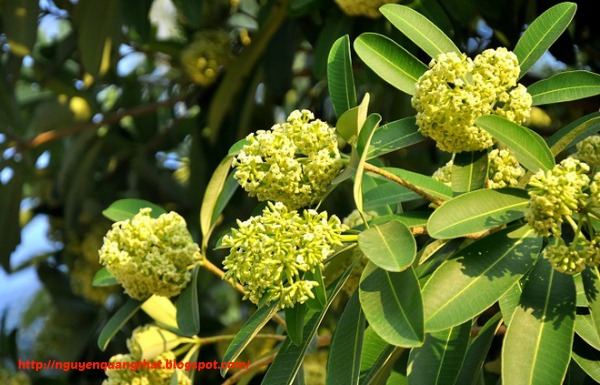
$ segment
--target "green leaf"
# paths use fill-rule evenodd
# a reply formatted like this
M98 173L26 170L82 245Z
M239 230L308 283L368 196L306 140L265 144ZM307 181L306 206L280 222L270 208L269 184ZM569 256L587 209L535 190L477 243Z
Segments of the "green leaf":
M121 24L119 10L119 2L116 0L108 0L100 2L95 0L80 0L77 5L76 16L78 31L78 47L81 57L81 61L86 72L94 78L102 77L109 70L111 63L111 52L118 47L119 41L116 41L120 35L119 28Z
M363 203L365 211L374 210L382 206L390 205L412 200L419 199L421 196L405 187L390 181L385 181L376 187L363 192Z
M522 280L519 280L499 299L499 304L504 321L504 323L508 326L516 308L517 308L522 292Z
M308 280L317 282L319 286L313 287L312 291L315 297L307 301L307 305L314 309L319 310L323 308L327 302L326 286L323 279L323 273L321 267L316 266L314 271L307 271L305 274L305 279Z
M532 95L534 106L563 102L581 99L593 96L600 94L600 75L588 71L580 70L576 70L559 73L549 78L541 80L527 87L528 92Z
M357 140L359 133L367 118L368 107L370 99L368 92L363 99L359 106L351 108L342 114L339 118L336 127L336 129L343 139L352 144Z
M431 215L427 227L430 236L439 239L450 239L475 233L502 225L523 217L529 203L529 196L525 190L513 188L503 188L501 189L493 189L479 190L466 193L446 202Z
M370 159L407 147L425 140L424 136L419 133L419 128L416 124L416 118L412 116L388 123L378 128L372 139L368 154L368 159Z
M38 20L40 9L38 0L11 0L2 4L2 19L4 30L10 49L15 55L23 57L30 54L36 41L38 26Z
M322 24L318 31L318 36L314 48L312 69L314 77L318 80L325 80L330 81L332 72L330 72L329 63L334 45L345 36L348 37L347 42L347 51L350 55L350 42L348 34L351 33L354 22L353 18L348 17L342 13L336 13L329 15L326 23ZM341 72L341 76L348 75L352 76L352 67L346 67L344 71L351 71L348 73ZM291 51L297 55L297 47L292 45ZM282 48L278 48L276 52L280 52ZM297 29L293 30L297 35ZM356 101L352 106L356 106ZM355 83L352 79L352 85ZM343 68L336 68L341 70Z
M354 266L352 265L328 288L327 293L328 301L322 310L316 311L312 310L307 313L303 334L304 338L300 346L295 345L289 337L283 342L275 360L270 367L263 379L262 384L267 385L274 384L289 385L293 383L301 367L302 362L307 351L328 309L336 295L340 292Z
M363 62L385 81L399 90L411 95L415 93L415 84L419 77L427 70L427 66L420 61L404 48L396 43L388 37L374 33L363 33L354 41L354 49Z
M368 327L364 333L362 351L360 365L360 385L372 384L382 371L392 360L395 354L395 352L405 350L402 348L398 348L389 344L385 341L374 331L372 327Z
M574 329L577 334L587 343L595 349L600 351L600 336L599 336L595 325L591 315L580 315L576 315Z
M366 256L376 265L387 271L398 272L402 271L409 267L413 262L416 256L416 242L411 232L406 225L397 221L390 221L390 222L372 227L360 233L358 237L358 244L362 252Z
M515 47L514 52L519 60L520 66L520 77L523 77L529 70L560 36L569 25L575 14L577 6L573 3L566 2L555 5L543 13L533 21L520 38Z
M585 295L587 300L591 318L590 319L596 333L600 336L600 274L597 267L589 267L581 273L585 292Z
M521 126L503 117L495 115L486 115L476 119L475 124L487 131L496 139L510 149L515 157L524 167L533 172L536 172L541 169L546 171L552 168L555 164L554 157L543 138L536 133L529 129Z
M416 186L436 198L443 200L448 200L452 198L452 191L450 187L428 176L406 170L400 169L399 168L383 167L382 169L391 173L411 184ZM384 178L378 175L374 175L375 177Z
M410 211L402 213L381 216L372 219L371 222L374 225L382 224L391 221L397 221L402 223L408 227L422 226L426 226L429 216L432 213L425 211Z
M357 105L355 86L352 67L349 36L346 35L336 40L330 50L327 65L327 79L329 92L336 116L340 117L343 113Z
M115 222L127 220L133 218L143 208L152 208L150 215L153 218L157 218L166 212L164 209L157 205L147 201L138 199L121 199L114 202L106 209L101 213L107 218Z
M97 287L101 287L117 285L119 284L118 282L107 269L106 267L102 267L101 269L96 272L93 278L92 286Z
M229 171L233 160L233 156L226 156L217 167L213 173L204 193L200 214L200 222L202 234L202 240L203 250L205 250L212 232L214 223L213 219L216 205L224 189Z
M234 173L230 173L226 180L222 191L218 198L213 210L213 214L211 220L213 225L218 222L219 215L221 214L237 190L239 186L238 181L234 177Z
M551 148L552 154L556 156L557 155L564 150L588 136L597 132L600 130L600 112L596 112L584 116L564 127L557 132L548 139L548 144Z
M406 6L394 4L387 4L380 8L381 13L398 29L431 57L434 58L443 53L454 52L461 54L459 48L453 43L451 39L426 17L414 10Z
M455 155L452 168L452 182L451 184L453 192L457 195L467 192L480 189L484 187L488 176L488 160L487 151L483 151L459 153Z
M367 153L373 134L377 128L381 120L381 116L377 114L370 114L367 118L359 134L356 147L359 158L359 162L356 171L353 189L353 195L357 210L362 214L364 213L363 201L362 182L363 182L364 166L366 161Z
M491 317L479 331L476 337L469 344L459 375L454 383L458 385L476 385L479 374L481 371L496 333L501 323L502 318L500 313L497 313Z
M502 373L503 383L514 385L531 385L535 384L554 385L562 384L570 359L575 313L575 287L572 276L555 271L546 259L540 258L525 283L519 306L515 311L506 334L502 351Z
M575 340L571 356L573 361L588 375L597 383L600 383L600 351L597 350L580 341Z
M285 317L287 329L288 337L296 346L300 346L303 340L303 332L305 317L307 313L307 304L296 304L294 307L285 309Z
M244 146L245 146L251 143L248 139L244 138L244 139L239 140L232 145L229 149L228 152L227 156L236 156L242 150Z
M492 234L471 244L458 252L456 257L446 261L436 270L424 286L422 291L426 331L437 331L458 325L480 314L494 303L506 292L528 271L538 255L541 247L542 238L537 236L531 228L525 226L517 228L511 227Z
M235 361L246 347L259 332L266 323L270 320L277 310L277 302L273 302L272 304L267 306L265 305L259 307L243 325L229 345L223 356L223 361L231 362ZM220 369L220 374L224 377L229 369L225 367Z
M412 349L410 353L408 366L410 370L408 374L408 379L411 384L426 384L439 385L454 384L459 374L469 343L469 339L472 321L468 321L460 325L441 331L426 335L425 343L421 347Z
M365 326L365 317L362 311L357 293L355 293L348 302L340 318L333 336L330 350L328 358L326 384L329 385L350 385L359 383L360 367Z
M419 283L412 267L401 272L389 272L377 267L373 263L369 263L364 269L359 286L359 294L362 307L368 321L372 328L387 342L395 346L408 347L421 346L424 340L423 307Z
M198 286L197 282L200 266L196 266L192 272L192 278L190 282L180 295L177 304L177 311L176 316L178 327L185 335L192 336L197 335L200 330L200 314L199 309Z
M23 196L24 170L20 165L14 163L10 168L13 172L12 176L8 182L4 185L0 181L0 228L2 228L2 239L0 242L0 264L7 272L11 272L10 259L12 253L17 247L21 241L21 230L19 222L20 216L20 207ZM1 171L8 170L8 167L0 170Z
M101 331L98 340L98 347L103 351L106 349L110 341L122 328L125 324L139 309L142 305L142 302L130 298L107 322Z

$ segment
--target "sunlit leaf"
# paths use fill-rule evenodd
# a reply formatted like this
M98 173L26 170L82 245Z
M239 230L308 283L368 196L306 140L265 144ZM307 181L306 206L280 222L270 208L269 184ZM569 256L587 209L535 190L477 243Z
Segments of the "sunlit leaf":
M105 217L115 222L127 220L133 218L143 208L151 208L150 216L154 219L167 212L164 209L157 205L147 201L139 199L121 199L114 202L106 209L102 212Z
M416 242L409 229L403 223L396 221L390 221L386 223L372 227L360 233L358 237L358 243L361 250L374 264L388 271L398 272L404 270L412 264L416 255Z
M559 73L549 78L543 79L527 87L528 92L532 95L534 106L582 99L600 94L600 75L587 71L577 70Z
M350 49L350 43L349 36L346 35L336 40L331 48L328 59L327 68L327 77L329 92L334 109L338 117L351 108L355 107L357 103L356 94L352 69L352 63Z

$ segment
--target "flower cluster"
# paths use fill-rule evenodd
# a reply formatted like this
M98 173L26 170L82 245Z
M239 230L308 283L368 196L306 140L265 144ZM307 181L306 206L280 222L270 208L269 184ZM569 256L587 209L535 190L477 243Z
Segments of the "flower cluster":
M494 189L517 186L519 179L525 175L525 169L519 163L515 157L511 155L510 151L506 149L493 149L488 155L488 187ZM451 160L445 165L437 169L432 176L432 178L451 186L452 176L452 171L453 161Z
M546 171L540 171L533 176L528 184L532 188L529 192L530 200L529 209L526 215L527 222L542 236L548 236L552 235L559 237L561 233L561 226L565 217L569 217L574 213L585 206L588 195L582 190L589 185L590 179L586 174L589 170L589 165L572 158L567 158L550 170Z
M179 294L187 285L191 277L189 268L200 259L199 247L194 242L186 226L185 220L175 212L164 214L155 219L150 217L151 208L144 208L131 219L114 223L111 229L104 238L104 243L99 252L101 262L123 287L126 293L132 298L142 300L154 294L169 297Z
M545 247L544 255L551 263L556 270L568 274L576 274L584 270L588 266L597 266L600 262L600 250L598 247L598 238L591 241L584 238L577 238L572 244L567 247L561 239L558 244Z
M531 109L532 99L523 85L517 84L520 68L516 55L504 48L486 50L473 60L464 55L452 52L441 54L430 62L429 69L417 80L415 93L412 99L412 105L417 111L417 123L422 134L435 140L438 148L448 152L477 151L493 146L493 137L474 123L477 118L484 115L493 114L503 116L516 123L521 124L528 118Z
M155 357L153 360L147 361L150 364L157 362L156 368L150 365L139 367L134 370L129 369L127 365L137 362L137 358L130 354L119 354L111 357L110 362L117 366L120 362L123 369L107 369L105 372L108 378L103 381L102 385L169 385L173 384L182 385L191 385L192 383L189 377L183 371L172 368L167 370L165 362L174 362L175 356L173 352L168 351ZM177 381L173 383L172 379L175 373L177 373ZM163 364L158 365L159 361Z
M364 16L375 19L381 17L381 12L380 14L379 8L384 5L390 3L396 3L400 0L335 0L335 1L343 12L347 15L351 17L360 16Z
M304 210L301 215L296 211L292 211L280 202L273 203L269 202L261 216L255 216L243 222L238 220L238 229L232 229L231 235L224 236L223 245L230 248L230 253L223 262L226 271L225 278L238 282L243 285L247 293L245 297L257 304L262 300L268 303L277 300L282 308L292 307L297 303L303 303L314 296L311 289L319 284L315 281L305 279L304 274L309 271L314 272L316 267L322 267L325 259L334 252L334 247L341 245L341 234L346 228L334 214L329 219L326 212L318 213L314 210Z
M359 211L355 209L346 217L342 221L343 224L349 228L354 228L364 224L364 220ZM369 221L374 218L378 217L380 215L375 211L368 211L363 213L367 221Z
M235 172L234 177L248 193L262 201L267 200L281 202L291 209L297 209L312 204L322 197L327 187L340 170L342 165L334 129L318 119L313 121L314 115L308 110L296 111L289 115L286 123L274 125L270 131L260 130L246 138L250 142L244 146L234 161Z
M181 52L181 61L183 69L194 82L202 86L208 86L214 83L222 69L229 64L232 59L231 39L228 33L220 30L206 30L196 34L193 42Z
M594 135L589 137L588 137L577 144L577 148L578 152L576 154L577 159L579 159L592 167L600 166L600 135Z

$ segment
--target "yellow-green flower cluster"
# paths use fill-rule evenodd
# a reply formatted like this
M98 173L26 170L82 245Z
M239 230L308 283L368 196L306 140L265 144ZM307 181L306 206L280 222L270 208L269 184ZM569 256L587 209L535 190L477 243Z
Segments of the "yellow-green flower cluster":
M195 83L204 86L208 86L214 83L220 73L232 60L232 49L230 37L228 33L220 30L207 30L196 33L194 41L181 52L181 63L184 70Z
M359 211L355 209L346 217L342 221L343 224L349 228L353 228L364 224L364 220ZM368 221L379 216L376 211L368 211L363 213L367 221Z
M523 85L517 84L520 68L516 55L504 48L486 50L473 60L462 54L452 52L441 54L430 62L429 69L418 79L412 104L417 111L417 123L422 134L435 140L438 148L448 152L477 151L493 146L493 139L490 134L474 124L477 118L484 115L493 114L503 116L516 123L521 124L528 118L531 109L532 99Z
M381 17L381 12L380 14L379 8L384 5L390 3L396 3L400 0L335 0L335 1L343 12L347 15L351 17L360 16L364 16L375 19Z
M270 131L260 130L246 138L250 142L244 146L233 162L236 169L234 176L239 183L251 196L255 196L261 201L267 200L281 202L291 209L297 209L314 203L323 196L328 185L338 173L342 166L334 129L320 120L314 120L314 114L308 110L296 111L289 115L286 123L274 125Z
M589 137L588 137L577 144L577 149L576 158L586 163L592 167L600 166L600 135L594 135Z
M154 294L167 297L171 297L180 293L187 285L191 277L189 268L200 259L199 247L194 242L186 226L185 220L175 212L162 214L157 219L150 217L151 208L144 208L131 219L114 223L111 229L104 238L104 243L100 251L100 261L122 286L127 294L134 299L143 300Z
M568 274L576 274L584 270L588 266L597 266L600 262L600 251L597 240L590 241L584 238L579 238L567 247L561 239L558 244L545 247L544 255L551 263L556 270Z
M323 267L323 262L334 250L335 246L341 245L341 234L346 228L334 214L329 219L326 212L318 213L314 210L306 210L301 213L290 210L280 202L273 203L269 202L262 215L253 217L243 222L238 220L238 229L232 229L232 234L224 237L223 245L230 248L230 253L223 262L226 271L225 278L242 284L247 293L245 297L258 304L261 300L267 303L278 301L281 308L293 307L296 303L303 303L314 296L311 289L319 284L315 281L305 279L304 274L309 271L314 272L316 267Z
M531 188L529 192L530 200L529 209L526 215L527 222L542 236L548 236L553 235L559 237L561 233L561 226L565 217L569 216L585 206L588 195L582 190L588 186L590 179L586 174L590 170L588 165L574 158L568 158L548 171L540 171L533 176L528 184Z
M177 371L177 385L191 385L191 380L183 371L176 369L166 369L166 362L174 362L176 357L173 352L168 351L147 362L148 364L157 363L155 368L142 366L133 370L128 368L122 369L107 369L105 372L108 378L103 381L102 385L173 385L172 378ZM115 365L119 364L124 367L132 363L136 363L139 359L129 354L119 354L111 357L110 362ZM159 361L162 364L158 365Z
M24 373L20 372L11 372L4 368L0 368L0 384L7 385L30 385L31 381L28 376Z
M525 175L525 169L519 163L515 157L511 155L510 151L506 149L493 149L488 155L488 187L494 189L506 187L513 187L518 185L519 179ZM431 177L447 185L451 185L452 177L452 171L453 161L451 160L443 166L437 169Z

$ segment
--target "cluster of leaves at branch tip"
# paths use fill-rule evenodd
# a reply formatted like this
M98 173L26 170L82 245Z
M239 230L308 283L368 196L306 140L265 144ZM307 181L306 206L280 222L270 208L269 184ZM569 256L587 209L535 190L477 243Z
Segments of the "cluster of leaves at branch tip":
M314 121L314 114L307 110L295 110L290 114L285 123L275 125L268 131L260 130L247 136L248 142L236 157L233 164L236 169L234 177L249 194L261 201L281 202L293 210L313 204L323 196L328 186L338 173L342 166L335 129L318 119Z
M156 218L150 218L151 208L144 208L131 219L114 223L112 227L105 236L103 245L99 252L100 256L100 261L122 286L127 294L134 299L143 300L154 294L167 297L178 295L187 285L191 278L190 267L200 261L201 257L198 246L193 240L186 226L185 220L178 214L174 212L163 214Z
M525 174L525 169L521 166L516 158L512 156L510 150L506 149L494 149L488 153L488 177L487 186L492 189L497 189L507 187L514 187L518 185L519 181ZM453 161L452 159L443 166L437 169L431 177L447 185L451 186Z
M491 114L502 116L518 124L525 122L529 118L532 102L532 98L523 85L517 83L520 71L519 63L516 55L505 48L501 47L496 49L488 49L472 59L463 54L452 52L441 54L430 62L429 69L418 79L412 102L413 107L417 110L417 123L422 134L433 139L440 150L455 153L469 151L478 151L491 147L494 142L492 136L481 128L475 125L475 121L478 117Z
M575 157L566 158L550 170L537 172L528 183L530 200L526 219L531 227L540 235L554 238L553 243L545 249L544 255L558 271L570 274L575 274L584 270L588 266L597 267L600 263L600 234L596 233L589 217L591 210L600 208L600 173L596 173L592 178L588 175L591 170L589 165L579 160L582 154L576 154ZM568 245L562 237L562 226L565 221L572 227L574 234L572 241ZM591 152L583 153L583 157L592 156ZM582 146L583 151L589 150Z
M195 34L194 39L181 53L181 63L184 70L193 82L202 86L209 86L215 82L222 71L233 60L232 43L230 36L227 32L220 30L204 30Z
M29 377L23 372L11 372L7 369L3 368L0 368L0 383L7 385L31 385L31 381Z
M351 17L364 16L369 18L376 19L382 16L379 10L380 7L386 4L394 3L398 3L400 0L335 0L335 1L339 7L346 15Z
M323 268L323 261L334 252L334 247L342 245L341 234L347 227L343 225L337 216L313 210L305 210L301 213L290 209L280 202L269 202L262 215L252 217L245 221L237 221L238 227L223 239L223 245L230 248L230 254L224 259L225 278L241 283L246 291L244 299L250 299L253 303L278 301L280 308L288 308L305 302L310 298L315 298L312 289L319 283L304 278L305 273L309 271L314 272L317 267Z

